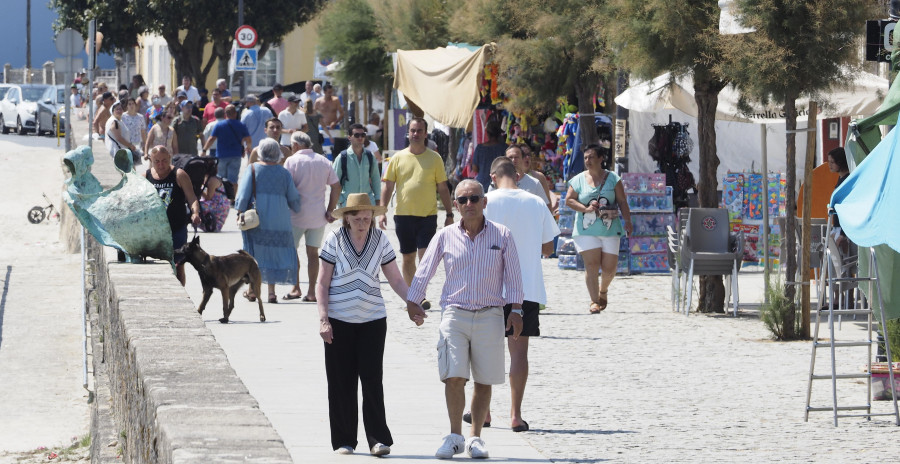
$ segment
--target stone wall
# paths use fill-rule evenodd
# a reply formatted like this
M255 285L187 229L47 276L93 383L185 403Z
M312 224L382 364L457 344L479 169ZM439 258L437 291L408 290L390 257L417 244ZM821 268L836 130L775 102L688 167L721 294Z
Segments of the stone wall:
M102 336L102 356L108 373L111 409L124 461L140 463L253 462L292 462L281 439L229 364L225 354L194 309L194 305L176 279L169 263L129 264L117 262L115 249L91 245L89 254L96 264L96 298L99 308L98 327Z
M164 463L235 462L291 463L291 458L281 439L229 363L225 354L195 310L195 306L175 277L171 266L163 261L138 264L117 263L116 250L99 244L87 234L89 308L91 316L94 382L91 434L92 438L92 462ZM60 238L71 252L80 252L80 225L66 205L61 202ZM100 144L96 144L94 174L105 187L116 184L120 177Z

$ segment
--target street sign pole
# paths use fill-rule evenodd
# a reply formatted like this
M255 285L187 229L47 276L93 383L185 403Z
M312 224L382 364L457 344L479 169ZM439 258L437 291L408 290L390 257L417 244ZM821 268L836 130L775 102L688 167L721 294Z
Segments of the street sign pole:
M71 114L70 91L70 84L63 86L64 90L63 92L65 100L65 122L64 126L65 136L65 149L68 153L72 148ZM74 83L74 78L73 61L71 56L67 56L68 69L72 71L73 75L70 81ZM60 129L60 123L57 119L57 135ZM67 73L63 75L69 75Z
M93 86L94 82L95 52L95 48L96 44L95 40L96 32L96 20L90 20L89 25L88 40L89 44L88 61L88 83L85 87L86 91L86 97L88 109L88 145L92 147L93 125L94 116L93 101L91 87L86 86L88 85Z
M243 0L238 0L238 28L244 24L244 4ZM240 96L242 100L246 94L246 79L247 75L245 72L241 71Z

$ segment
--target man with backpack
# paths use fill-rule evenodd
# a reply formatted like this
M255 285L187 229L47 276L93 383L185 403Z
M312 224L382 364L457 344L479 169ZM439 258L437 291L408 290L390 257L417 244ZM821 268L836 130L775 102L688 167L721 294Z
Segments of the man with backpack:
M339 179L341 187L340 206L344 206L348 195L354 193L365 193L369 195L372 204L379 204L381 189L380 171L377 161L372 153L364 148L367 133L365 127L360 124L352 124L350 128L350 148L341 152L335 159L333 163L334 170Z

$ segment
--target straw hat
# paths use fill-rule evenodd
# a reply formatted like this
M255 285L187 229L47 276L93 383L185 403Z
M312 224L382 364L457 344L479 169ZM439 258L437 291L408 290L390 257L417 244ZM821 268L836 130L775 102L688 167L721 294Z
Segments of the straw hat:
M371 210L375 216L385 214L387 208L384 206L372 205L368 194L364 193L356 193L348 195L345 207L334 210L332 214L336 217L341 216L348 212L366 210Z

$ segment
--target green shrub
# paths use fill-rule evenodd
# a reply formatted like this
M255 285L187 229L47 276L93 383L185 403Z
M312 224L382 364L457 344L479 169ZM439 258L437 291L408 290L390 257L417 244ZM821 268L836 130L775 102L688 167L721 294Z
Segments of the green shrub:
M794 312L794 319L795 327L793 333L800 334L800 316L797 312L797 308L794 303L785 297L784 286L780 279L771 283L767 292L768 301L763 303L760 309L760 318L776 340L786 340L787 331L785 329L785 321L790 313Z

